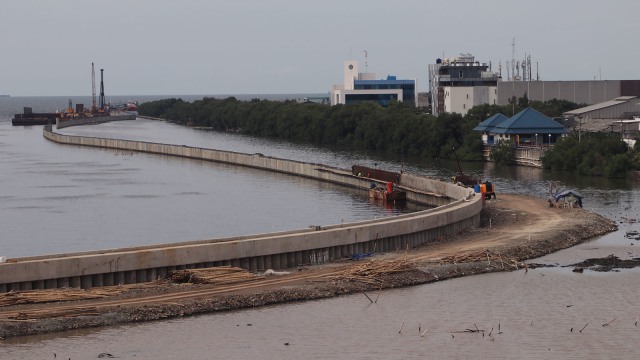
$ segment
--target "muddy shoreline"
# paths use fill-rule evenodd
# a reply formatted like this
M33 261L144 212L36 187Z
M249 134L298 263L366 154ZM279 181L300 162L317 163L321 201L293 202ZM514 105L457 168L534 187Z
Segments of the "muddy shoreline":
M502 271L511 271L524 267L527 261L577 244L587 240L617 230L616 225L611 221L591 212L579 209L558 214L567 222L560 228L550 229L546 220L532 220L532 213L511 208L506 200L503 205L483 209L480 228L470 229L438 243L404 251L376 255L370 259L356 261L342 260L327 265L306 267L289 270L298 274L306 273L313 274L358 266L369 261L407 261L410 265L405 271L378 274L373 280L354 277L333 277L310 281L304 279L284 285L275 285L257 289L242 290L211 296L167 303L155 303L101 308L97 301L95 310L88 315L43 318L22 321L0 320L0 337L4 338L75 329L165 319L299 301L328 298L346 294L363 293L368 294L364 301L373 301L380 290L430 283L465 276ZM210 289L212 285L186 285L160 281L153 286L125 292L110 299L130 299L152 295L179 293L185 289ZM532 236L515 235L500 244L489 240L511 228L525 225L540 230ZM17 305L3 308L2 311L29 312L47 308L46 304ZM466 248L466 254L485 250L488 258L475 261L456 261ZM454 245L460 247L449 251L450 256L430 257L431 253L443 251ZM92 304L91 299L73 302L81 305ZM541 199L529 199L540 206L547 206ZM544 211L561 211L557 209Z

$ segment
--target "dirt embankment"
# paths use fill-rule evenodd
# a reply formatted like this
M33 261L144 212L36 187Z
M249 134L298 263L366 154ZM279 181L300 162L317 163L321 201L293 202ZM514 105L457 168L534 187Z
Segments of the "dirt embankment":
M0 338L63 330L169 318L295 301L324 298L363 291L371 301L375 303L377 293L383 289L421 284L468 275L499 271L510 271L526 266L525 260L541 256L579 243L583 241L616 230L616 225L609 220L583 209L563 209L549 207L546 200L516 195L501 195L499 199L488 202L482 214L481 226L416 249L400 249L396 252L376 254L358 261L345 259L321 266L301 267L277 274L239 274L237 268L224 277L205 272L177 275L170 279L148 284L96 289L95 296L87 296L91 291L72 289L13 293L0 296ZM217 281L206 281L217 277Z

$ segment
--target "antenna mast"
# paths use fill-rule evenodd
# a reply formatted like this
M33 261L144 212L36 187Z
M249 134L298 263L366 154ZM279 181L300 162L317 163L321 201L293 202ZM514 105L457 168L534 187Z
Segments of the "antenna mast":
M365 59L365 72L367 72L368 68L368 63L367 61L368 57L368 53L365 49L364 51Z
M516 70L515 51L515 38L514 36L512 43L512 52L511 67L512 67L511 72L513 79L511 80L515 81L516 79L515 70Z

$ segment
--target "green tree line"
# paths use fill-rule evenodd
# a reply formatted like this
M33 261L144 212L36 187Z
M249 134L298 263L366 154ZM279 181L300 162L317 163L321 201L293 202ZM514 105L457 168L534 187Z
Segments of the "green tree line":
M336 146L356 150L432 158L455 159L454 148L460 160L483 161L481 134L472 130L480 122L499 112L509 117L529 106L550 117L559 117L564 112L583 106L569 101L555 99L543 102L529 101L526 95L518 99L511 99L508 105L502 106L485 104L473 108L464 116L454 113L446 113L435 116L425 113L425 109L411 107L398 101L385 108L375 103L365 103L331 106L321 104L262 100L240 101L232 97L222 99L210 98L189 102L174 98L148 102L140 105L138 111L142 115L160 118L183 125L209 128L219 131L238 132L249 135L330 146ZM640 157L637 152L628 152L625 144L615 135L593 134L577 142L575 135L560 139L555 147L546 152L542 160L545 168L575 171L583 175L602 175L610 177L625 176L627 171L638 167ZM510 164L513 151L508 144L501 144L494 160L499 163Z
M584 133L579 137L574 133L562 139L552 148L546 151L541 159L545 168L560 170L572 171L582 175L604 176L612 178L621 178L627 176L628 172L640 168L640 142L636 142L635 149L631 151L627 144L621 140L617 134L597 132L598 133Z
M255 99L250 101L240 101L232 97L224 99L206 98L188 103L180 99L168 99L143 103L138 110L141 115L161 118L173 122L191 126L211 128L220 131L232 131L250 135L323 145L336 146L359 150L435 158L454 158L454 147L460 159L482 161L482 147L481 134L471 131L478 123L477 119L456 114L443 114L436 117L422 113L424 109L414 108L397 101L386 108L374 103L330 106L312 103L301 103L294 101L271 101Z

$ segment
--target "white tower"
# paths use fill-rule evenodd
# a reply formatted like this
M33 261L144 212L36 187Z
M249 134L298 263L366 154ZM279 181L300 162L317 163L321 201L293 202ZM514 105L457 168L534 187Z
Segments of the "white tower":
M344 61L344 90L354 90L354 80L358 80L358 62L354 60Z

